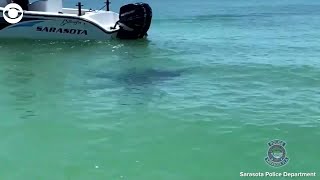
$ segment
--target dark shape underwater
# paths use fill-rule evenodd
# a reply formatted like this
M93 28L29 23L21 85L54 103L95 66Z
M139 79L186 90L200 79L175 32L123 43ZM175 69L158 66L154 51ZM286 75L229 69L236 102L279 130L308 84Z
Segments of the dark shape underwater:
M183 70L175 70L173 71L169 70L149 69L143 70L131 69L123 73L118 74L106 73L102 73L96 74L96 77L101 78L105 78L114 80L127 83L130 84L134 84L138 85L143 84L151 84L160 81L170 80L177 77L181 76L183 72Z

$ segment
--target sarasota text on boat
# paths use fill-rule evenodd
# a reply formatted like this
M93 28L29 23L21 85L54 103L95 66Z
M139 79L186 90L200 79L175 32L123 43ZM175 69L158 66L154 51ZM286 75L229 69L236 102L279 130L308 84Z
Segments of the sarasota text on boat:
M109 0L106 1L105 9L102 10L82 9L83 4L79 1L76 8L63 8L63 0L40 0L30 3L29 0L0 0L0 38L43 39L68 39L91 40L103 40L115 38L126 39L136 39L145 38L150 27L152 19L152 9L147 3L140 3L128 4L121 7L119 14L110 10L110 4ZM23 10L16 13L17 17L11 17L9 11L6 7L9 3L14 3L20 6ZM4 19L5 16L14 19L22 15L22 19L16 23L10 23Z

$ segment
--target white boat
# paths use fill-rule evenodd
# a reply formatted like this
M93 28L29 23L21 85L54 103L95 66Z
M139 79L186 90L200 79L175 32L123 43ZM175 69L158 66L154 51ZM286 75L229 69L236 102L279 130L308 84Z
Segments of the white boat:
M150 27L152 18L152 9L148 4L144 3L127 4L127 5L121 7L119 14L109 10L109 0L106 1L106 10L102 10L82 9L82 4L78 3L77 8L63 8L63 4L62 0L39 0L29 4L29 0L0 0L0 38L29 39L58 39L93 40L105 40L114 38L127 39L136 39L145 38ZM16 9L17 13L13 13L16 17L10 17L10 19L15 19L22 16L22 19L17 23L9 23L3 18L11 15L5 7L11 3L18 4L22 10L21 12Z

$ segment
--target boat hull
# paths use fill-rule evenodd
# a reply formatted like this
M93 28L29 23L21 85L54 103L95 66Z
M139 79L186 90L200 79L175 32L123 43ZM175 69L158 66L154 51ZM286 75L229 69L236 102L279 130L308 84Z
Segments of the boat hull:
M15 24L10 24L6 22L2 16L2 11L0 11L0 39L47 39L82 40L106 40L116 38L119 29L110 29L111 25L108 28L107 26L103 27L97 23L89 19L83 18L80 16L74 16L52 15L29 14L25 13L22 19L19 23Z

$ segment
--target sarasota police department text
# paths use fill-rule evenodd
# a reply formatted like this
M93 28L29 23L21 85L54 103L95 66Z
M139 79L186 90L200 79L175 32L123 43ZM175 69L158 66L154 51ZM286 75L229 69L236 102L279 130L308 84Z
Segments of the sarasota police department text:
M293 172L280 172L282 173L276 172L260 172L252 173L240 172L240 177L315 177L316 175L316 173L314 172L310 173L306 173L298 172L299 173Z

